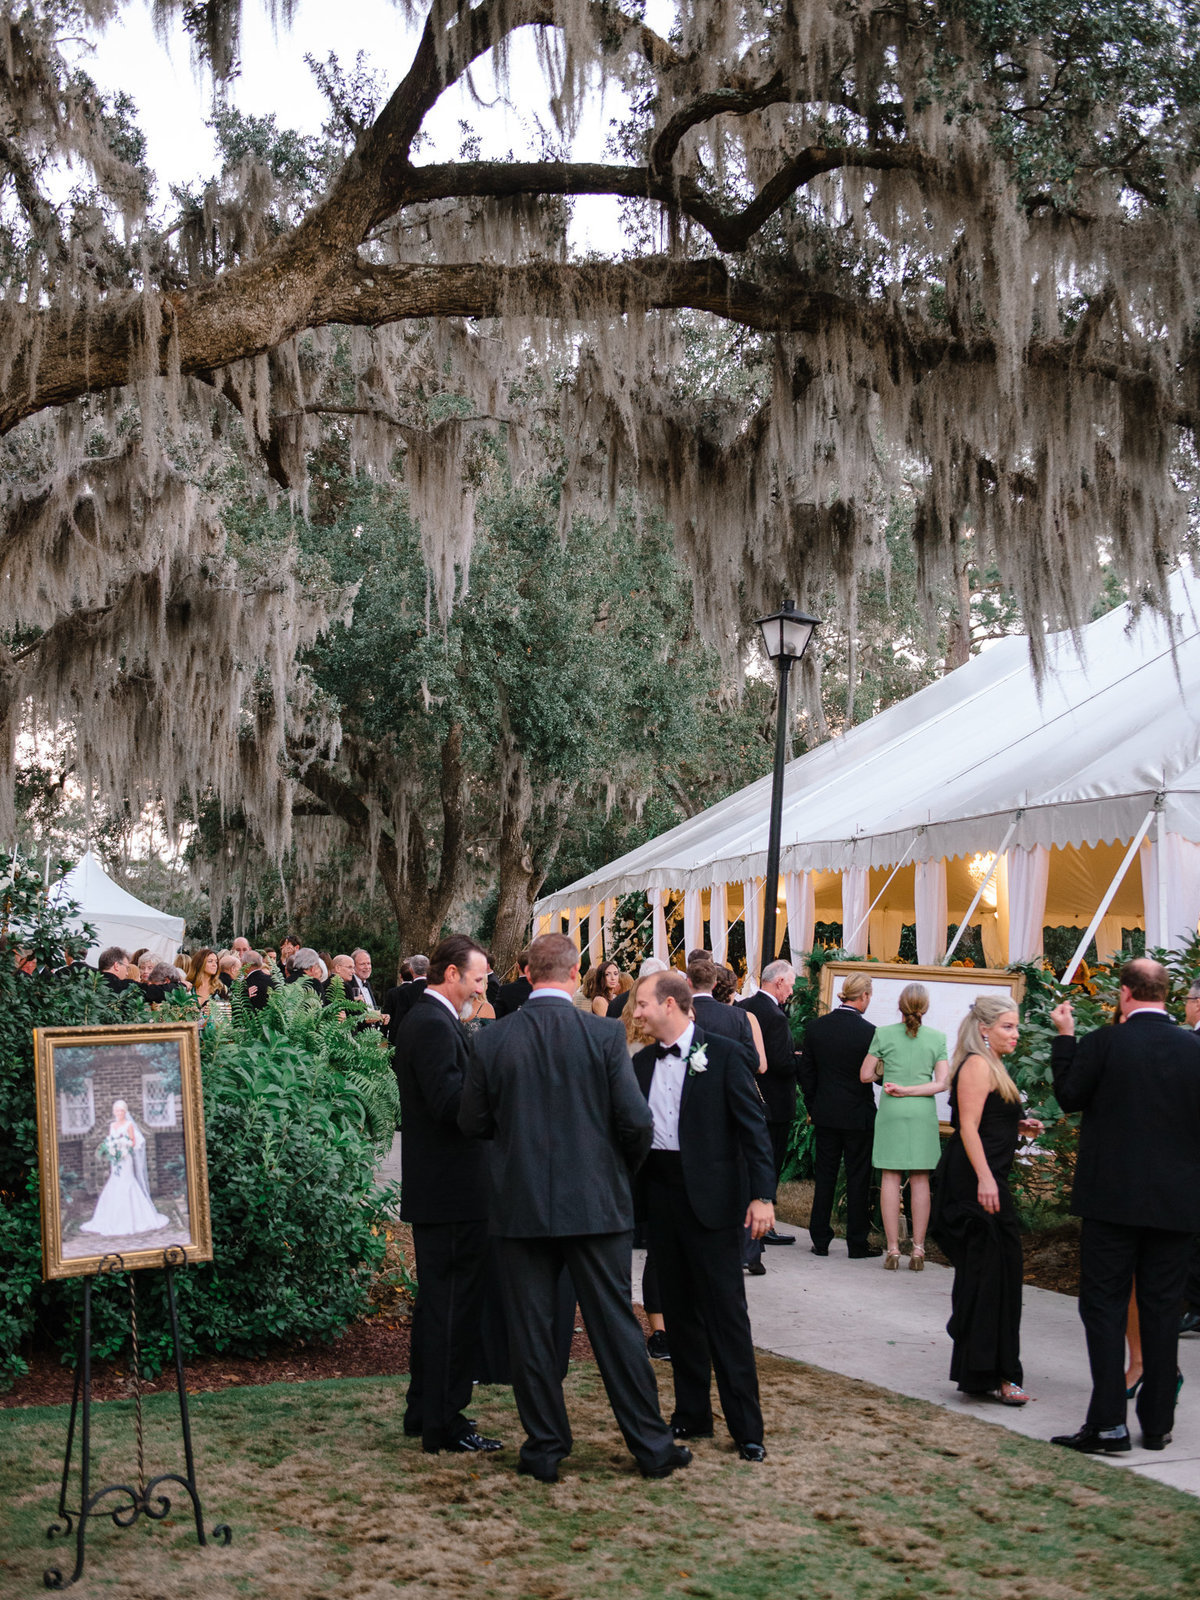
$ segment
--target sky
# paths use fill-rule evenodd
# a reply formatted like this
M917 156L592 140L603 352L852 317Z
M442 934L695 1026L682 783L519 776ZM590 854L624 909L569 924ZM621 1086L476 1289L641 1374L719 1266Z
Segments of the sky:
M352 66L357 53L363 50L373 68L383 71L389 95L408 67L419 35L390 0L298 0L291 27L273 29L266 0L245 0L241 47L242 72L230 87L229 98L239 109L259 115L273 112L281 126L317 135L328 109L303 58L309 53L322 60L334 50L345 68ZM128 91L138 107L138 121L148 140L150 165L160 179L159 199L166 200L169 183L192 183L213 173L216 147L206 123L211 107L211 87L192 65L190 42L177 21L165 45L155 36L148 0L130 0L91 50L79 56L101 88ZM548 96L529 29L513 43L510 104L501 101L487 62L475 71L474 82L481 99L497 103L485 110L461 87L446 92L425 123L433 141L421 148L417 161L452 160L458 153L464 119L482 137L484 157L536 155L540 128L550 126ZM572 241L577 247L608 251L620 248L619 209L615 198L579 201ZM574 154L592 159L602 157L609 119L623 110L622 97L610 93L603 106L596 100L575 141Z

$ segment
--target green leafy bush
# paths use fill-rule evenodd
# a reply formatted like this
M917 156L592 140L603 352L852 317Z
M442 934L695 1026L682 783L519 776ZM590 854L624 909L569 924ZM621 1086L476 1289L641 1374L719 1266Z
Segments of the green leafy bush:
M281 1340L327 1340L366 1310L372 1275L385 1254L384 1214L394 1197L374 1181L378 1160L396 1128L398 1095L386 1045L378 1031L361 1027L362 1006L352 1002L324 1007L308 985L278 986L261 1012L235 991L231 1020L206 1020L200 1037L215 1261L179 1270L176 1281L184 1354L227 1351L252 1355ZM21 975L8 955L0 963L0 1379L10 1380L26 1368L21 1348L34 1338L59 1344L68 1358L76 1340L81 1289L79 1282L41 1284L32 1028L151 1018L136 990L117 998L87 968L72 976ZM106 1277L93 1291L93 1349L98 1357L119 1357L128 1343L128 1284ZM170 1357L163 1275L139 1273L139 1327L145 1368L152 1372ZM63 959L62 914L42 910L32 880L19 909L40 957L52 968ZM160 1017L189 1015L188 1006L171 1006Z

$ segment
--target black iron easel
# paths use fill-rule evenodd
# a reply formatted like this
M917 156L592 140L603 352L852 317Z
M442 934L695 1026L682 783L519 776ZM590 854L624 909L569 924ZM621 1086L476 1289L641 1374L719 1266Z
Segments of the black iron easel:
M159 1491L164 1484L177 1483L190 1497L199 1545L207 1544L197 1486L173 1276L175 1266L185 1262L186 1256L177 1245L164 1250L163 1256L185 1458L185 1474L167 1473L145 1480L140 1363L134 1273L129 1273L137 1461L137 1485L112 1484L93 1492L90 1488L91 1336L91 1277L84 1280L81 1333L58 1508L58 1520L47 1529L47 1538L75 1536L76 1556L73 1572L66 1578L57 1566L44 1571L44 1586L58 1591L75 1583L82 1574L85 1556L85 1536L88 1518L107 1515L117 1527L130 1527L143 1515L152 1520L164 1520L171 1508L171 1501ZM66 1506L78 1418L81 1450L79 1510ZM121 1255L108 1255L100 1262L100 1275L125 1270ZM233 1531L224 1523L213 1528L213 1537L228 1546ZM101 1502L114 1494L123 1497L115 1507L101 1508Z

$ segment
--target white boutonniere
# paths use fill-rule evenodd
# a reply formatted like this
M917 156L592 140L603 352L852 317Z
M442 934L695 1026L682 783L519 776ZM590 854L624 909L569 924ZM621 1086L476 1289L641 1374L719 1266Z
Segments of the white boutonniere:
M705 1044L696 1044L690 1052L687 1061L687 1071L689 1076L706 1072L707 1068L707 1053Z

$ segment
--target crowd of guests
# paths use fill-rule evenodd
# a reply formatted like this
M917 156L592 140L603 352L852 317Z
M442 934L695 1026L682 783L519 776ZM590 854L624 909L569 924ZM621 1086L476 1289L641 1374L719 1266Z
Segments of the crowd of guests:
M714 1371L727 1425L744 1460L766 1457L743 1275L764 1275L763 1247L797 1242L775 1228L774 1200L800 1103L813 1128L815 1179L808 1234L813 1255L829 1256L838 1176L844 1170L847 1256L901 1266L901 1194L907 1177L910 1211L909 1272L922 1270L928 1234L953 1265L950 1377L966 1395L1025 1405L1020 1347L1022 1244L1009 1179L1020 1141L1041 1135L1006 1065L1019 1040L1020 1018L1010 995L978 996L963 1015L953 1049L927 1021L929 992L914 982L899 994L898 1021L870 1022L870 971L846 975L835 1007L794 1040L787 1010L798 976L788 961L771 962L743 995L735 974L704 949L688 951L686 973L648 957L634 977L606 959L580 977L580 953L564 935L545 935L519 954L515 979L498 983L489 953L463 934L402 962L398 980L377 1002L368 951L329 956L290 937L260 954L241 937L227 950L198 949L170 966L142 951L102 950L98 969L116 992L138 984L149 1004L189 994L203 1012L245 978L250 1003L264 1006L274 984L304 981L330 1003L357 1001L393 1047L402 1105L403 1217L413 1224L419 1282L406 1427L432 1450L496 1450L464 1413L473 1380L512 1381L527 1437L518 1469L551 1480L571 1444L561 1392L578 1298L617 1419L644 1473L660 1477L691 1460L681 1441L712 1436L709 1384ZM1131 1448L1125 1407L1135 1400L1146 1449L1169 1444L1178 1389L1177 1338L1200 1325L1200 983L1188 994L1186 1028L1167 1015L1168 972L1144 957L1123 967L1115 1022L1076 1042L1070 1004L1054 1010L1053 1087L1063 1111L1082 1113L1072 1210L1082 1217L1080 1303L1094 1385L1085 1425L1054 1442L1082 1452L1120 1453ZM641 1294L651 1334L634 1356L626 1258L634 1236L648 1247ZM675 1414L662 1424L648 1357L674 1362ZM872 1172L879 1171L884 1249L870 1240ZM951 1135L942 1139L935 1097L948 1089Z

